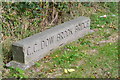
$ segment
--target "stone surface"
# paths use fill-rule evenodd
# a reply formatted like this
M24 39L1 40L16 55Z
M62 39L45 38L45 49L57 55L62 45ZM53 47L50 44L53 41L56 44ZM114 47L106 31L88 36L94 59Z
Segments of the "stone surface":
M80 17L72 20L56 26L47 30L44 31L36 34L34 35L19 41L15 43L13 43L13 61L9 62L6 66L11 66L16 68L17 67L22 69L26 69L35 64L33 63L35 62L46 56L49 52L57 48L58 47L63 45L69 42L76 40L81 37L82 37L87 34L93 31L90 30L90 19L87 17L82 16Z

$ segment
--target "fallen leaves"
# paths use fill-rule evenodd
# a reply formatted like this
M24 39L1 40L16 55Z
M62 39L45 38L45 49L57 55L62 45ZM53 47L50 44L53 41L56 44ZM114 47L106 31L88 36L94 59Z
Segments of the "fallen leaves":
M64 69L64 73L68 73L69 72L70 73L75 71L75 69Z
M117 29L117 27L113 25L110 25L109 28L116 29Z

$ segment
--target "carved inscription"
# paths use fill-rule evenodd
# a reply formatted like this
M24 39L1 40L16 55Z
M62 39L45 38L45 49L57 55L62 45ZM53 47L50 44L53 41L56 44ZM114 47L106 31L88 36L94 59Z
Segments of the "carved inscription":
M39 50L39 45L41 44L37 43L35 44L34 45L34 52L40 51Z
M73 34L73 31L70 29L68 29L62 32L58 33L57 37L57 41L60 41L65 38Z
M46 39L41 41L41 42L36 43L32 46L29 46L27 50L27 55L31 55L36 52L49 46L54 43L54 36L51 37Z
M54 42L53 39L54 41L54 36L53 36L49 38L47 38L47 39L42 41L41 44L41 49L43 49L50 45Z
M27 55L29 55L33 54L33 49L30 47L28 47L27 51Z
M39 51L44 49L53 44L56 42L58 42L70 36L70 35L74 35L73 34L78 32L84 29L85 28L89 27L90 22L88 21L90 20L88 20L83 22L79 24L77 24L75 25L74 29L67 29L58 33L57 35L53 35L53 36L45 39L39 42L36 42L33 46L29 46L27 50L27 55L31 55ZM56 39L53 38L58 38ZM58 40L56 41L53 40ZM57 37L54 37L55 36Z
M89 20L81 24L76 25L75 28L75 32L78 32L85 28L89 27Z

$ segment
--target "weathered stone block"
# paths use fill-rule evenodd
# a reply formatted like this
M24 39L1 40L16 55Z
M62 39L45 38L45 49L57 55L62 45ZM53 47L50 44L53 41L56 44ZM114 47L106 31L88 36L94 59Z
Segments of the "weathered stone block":
M33 63L39 60L45 56L51 51L56 48L69 42L76 40L81 37L91 32L90 27L90 19L87 17L82 16L76 19L71 20L62 24L61 24L49 29L42 32L41 32L29 37L14 43L13 46L13 61L9 62L6 66L18 67L22 69L26 69L35 64Z

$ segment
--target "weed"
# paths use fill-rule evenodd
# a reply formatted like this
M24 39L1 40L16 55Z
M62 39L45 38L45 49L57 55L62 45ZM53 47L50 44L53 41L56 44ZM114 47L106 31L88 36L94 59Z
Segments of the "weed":
M86 40L83 38L77 40L80 42L80 45L90 45L92 43L88 40Z
M64 51L64 52L60 58L55 58L53 59L58 66L58 64L61 65L63 67L70 65L73 61L74 62L79 55L79 54L75 52L74 54L74 52L70 52Z
M9 77L22 78L27 78L27 76L23 73L25 73L24 70L23 70L19 68L17 68L9 67L11 75L10 73Z
M70 45L67 45L66 48L71 50L74 51L78 51L79 50L78 47Z
M35 65L36 67L40 67L40 63L36 62Z

